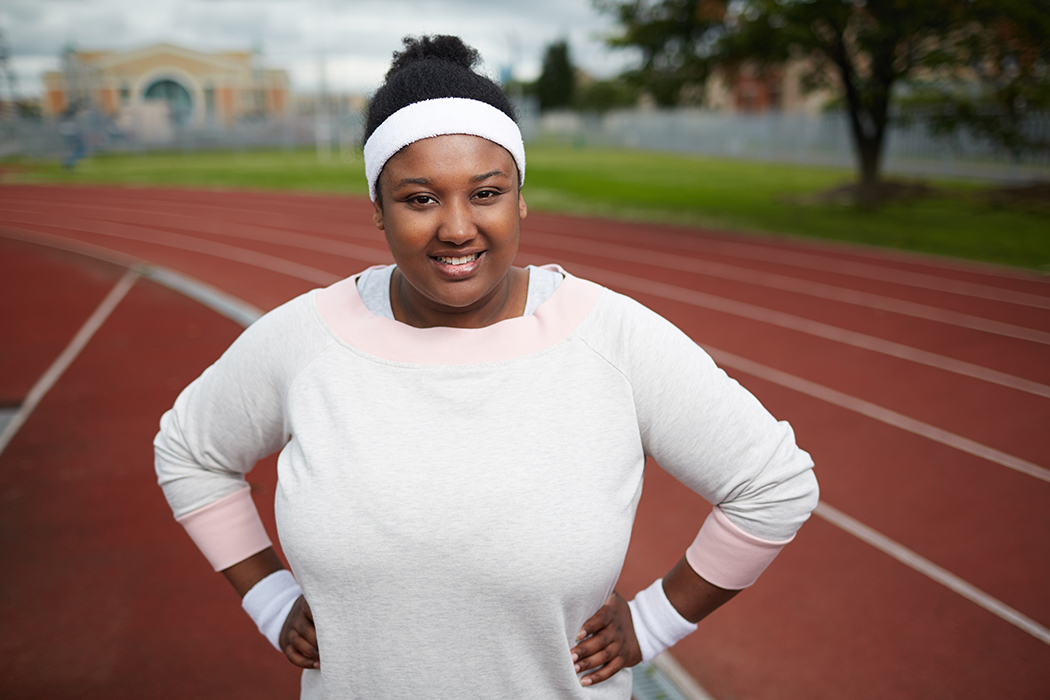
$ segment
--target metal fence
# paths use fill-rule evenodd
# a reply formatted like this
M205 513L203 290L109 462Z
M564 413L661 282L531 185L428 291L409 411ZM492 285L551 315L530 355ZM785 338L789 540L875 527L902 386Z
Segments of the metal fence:
M761 115L724 114L687 109L614 111L601 116L569 112L540 114L524 108L520 122L526 141L556 143L574 147L598 146L625 147L766 161L849 167L855 163L847 116L839 112L815 116L769 113ZM315 148L326 156L360 146L363 118L356 112L330 116L305 115L281 121L248 122L226 127L168 128L161 137L136 134L92 112L78 117L76 124L5 119L0 124L0 156L60 157L77 138L87 152L138 151L155 149L186 150L276 148ZM1018 159L988 141L961 129L948 137L933 134L922 119L893 123L885 143L884 168L885 172L1008 180L1050 179L1050 152L1029 153ZM1026 129L1050 140L1050 114L1030 115Z
M527 140L560 142L577 146L601 145L768 161L851 167L856 162L846 113L827 113L817 116L771 113L758 115L717 113L698 110L683 109L663 111L614 111L603 116L562 112L529 117L522 121ZM925 119L895 120L888 131L884 148L884 169L888 172L1014 180L1050 177L1050 151L1029 153L1018 159L996 145L961 128L947 137L932 133ZM1050 142L1050 114L1031 114L1024 128L1029 134Z

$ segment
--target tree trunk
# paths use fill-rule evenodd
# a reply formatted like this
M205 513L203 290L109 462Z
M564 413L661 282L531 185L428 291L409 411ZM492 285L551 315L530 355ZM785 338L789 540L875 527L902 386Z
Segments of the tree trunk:
M881 131L874 135L865 135L855 134L855 146L860 166L859 179L856 195L856 204L865 209L875 209L882 201L881 180L882 135Z
M872 76L866 81L857 77L852 60L840 35L834 58L839 68L845 92L854 147L858 160L860 178L857 185L856 203L866 209L875 209L881 201L880 177L882 150L888 118L889 97L894 77L891 70L878 70L878 66L872 67Z

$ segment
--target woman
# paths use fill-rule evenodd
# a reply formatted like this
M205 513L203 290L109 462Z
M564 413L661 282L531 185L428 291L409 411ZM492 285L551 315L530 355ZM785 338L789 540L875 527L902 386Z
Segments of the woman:
M396 265L372 269L284 304L250 327L222 358L186 389L162 421L156 445L159 480L174 511L216 570L224 571L262 632L297 665L303 666L302 697L630 698L631 678L619 668L653 656L696 628L695 623L752 582L807 518L818 497L809 457L796 447L790 427L775 420L680 331L636 302L553 267L513 267L525 205L520 190L525 174L524 150L511 106L497 85L472 71L478 55L453 36L407 40L370 107L364 155L376 226L384 232ZM678 565L626 606L612 592L626 552L647 455L717 506ZM258 459L279 449L276 524L295 577L283 569L261 527L242 477Z

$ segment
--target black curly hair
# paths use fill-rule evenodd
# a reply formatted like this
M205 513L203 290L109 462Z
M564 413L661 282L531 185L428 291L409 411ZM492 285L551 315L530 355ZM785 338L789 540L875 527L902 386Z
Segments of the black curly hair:
M369 105L364 132L365 142L380 124L401 108L423 100L451 97L467 98L487 103L508 115L512 120L517 121L513 106L501 88L489 78L475 72L474 68L480 61L479 53L456 36L436 35L403 38L404 50L393 53L393 61L382 86L376 92Z

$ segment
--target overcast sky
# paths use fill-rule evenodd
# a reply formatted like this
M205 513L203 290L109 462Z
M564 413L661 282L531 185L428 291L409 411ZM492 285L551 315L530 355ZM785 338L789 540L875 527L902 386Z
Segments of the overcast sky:
M322 56L329 87L334 90L369 92L377 86L403 36L440 33L458 34L480 51L489 74L496 74L502 66L513 65L515 77L532 80L539 73L544 46L562 37L569 39L574 64L601 78L617 74L632 57L628 52L607 50L600 38L613 29L610 19L594 10L591 0L305 0L0 0L0 30L8 46L20 96L40 95L42 71L59 69L61 49L71 43L80 49L135 49L164 41L199 50L248 50L258 45L268 66L290 70L295 90L312 92L320 83Z

